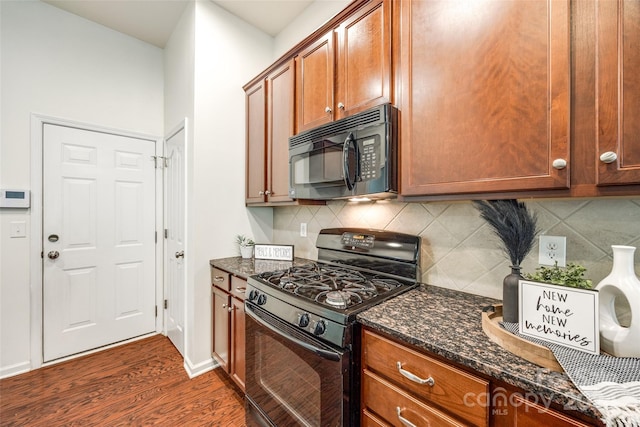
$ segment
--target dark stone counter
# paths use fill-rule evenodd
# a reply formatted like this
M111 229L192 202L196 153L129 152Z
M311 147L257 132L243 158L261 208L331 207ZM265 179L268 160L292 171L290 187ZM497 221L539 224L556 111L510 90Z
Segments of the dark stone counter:
M482 309L487 306L502 302L497 300L429 285L419 287L360 313L357 318L360 323L375 330L381 331L398 339L489 376L520 388L527 392L535 393L543 399L549 399L566 410L573 410L584 414L591 418L600 418L600 413L577 389L566 374L551 371L527 361L509 352L491 341L482 329L481 320Z
M252 275L264 272L273 271L290 267L294 265L300 265L312 262L312 260L297 257L292 261L279 261L255 259L254 258L244 259L239 256L226 258L216 259L210 260L210 265L230 273L241 278L246 279Z

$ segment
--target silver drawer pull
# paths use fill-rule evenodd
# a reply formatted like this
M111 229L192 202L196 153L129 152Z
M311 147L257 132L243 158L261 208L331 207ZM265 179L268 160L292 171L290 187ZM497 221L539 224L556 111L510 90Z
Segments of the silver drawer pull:
M410 372L403 369L402 370L402 365L400 361L398 361L397 364L397 368L399 373L410 380L419 384L426 384L430 386L434 386L435 382L433 378L431 377L430 377L426 379L421 378Z
M244 293L246 292L246 287L236 287L235 291L237 292Z
M397 407L397 415L398 419L404 426L409 427L418 427L405 418L401 416L401 413L402 411L400 407Z
M222 276L214 276L213 281L218 282L222 282L224 281L224 277Z

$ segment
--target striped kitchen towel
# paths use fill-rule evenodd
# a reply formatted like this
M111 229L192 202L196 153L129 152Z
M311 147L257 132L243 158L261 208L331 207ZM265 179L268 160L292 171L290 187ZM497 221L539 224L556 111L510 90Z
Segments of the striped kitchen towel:
M609 427L640 427L640 358L616 357L605 354L596 355L518 334L518 323L501 322L501 326L512 333L526 339L549 348L570 379L583 394L590 400L603 416L602 421Z

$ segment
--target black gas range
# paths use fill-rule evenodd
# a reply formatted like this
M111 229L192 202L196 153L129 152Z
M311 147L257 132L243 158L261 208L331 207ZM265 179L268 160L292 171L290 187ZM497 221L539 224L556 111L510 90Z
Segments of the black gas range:
M387 231L351 228L322 229L317 239L318 261L270 272L250 276L248 280L245 305L247 315L247 376L246 380L248 425L273 426L283 425L320 426L358 426L359 412L359 395L358 366L359 354L356 319L358 313L417 286L419 277L420 237ZM302 397L298 388L288 388L287 382L306 370L304 391L311 393ZM274 374L283 370L289 374L282 376Z

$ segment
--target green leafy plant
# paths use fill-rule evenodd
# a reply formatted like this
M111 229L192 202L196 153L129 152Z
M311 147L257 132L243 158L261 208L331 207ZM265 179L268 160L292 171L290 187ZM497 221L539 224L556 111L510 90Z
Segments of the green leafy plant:
M584 289L592 289L592 281L583 277L586 270L586 268L576 263L568 263L566 268L558 267L557 263L552 267L547 267L543 266L536 268L536 273L525 273L524 277L529 280Z
M236 243L238 243L241 247L254 246L255 242L251 239L243 235L237 235L236 238Z

